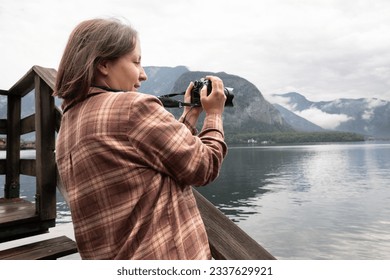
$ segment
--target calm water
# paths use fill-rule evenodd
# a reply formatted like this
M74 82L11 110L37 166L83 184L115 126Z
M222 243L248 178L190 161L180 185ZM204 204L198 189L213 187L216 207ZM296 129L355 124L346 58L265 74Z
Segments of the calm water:
M264 247L279 259L390 259L390 144L362 144L343 144L296 146L252 147L231 147L219 178L210 186L200 191Z
M258 146L230 147L219 178L212 184L198 190L270 252L279 259L390 259L390 143L360 143L358 144L342 144L295 146ZM28 199L33 199L34 193L31 186L34 182L34 177L21 176L22 194ZM69 212L60 195L58 195L58 222L70 222ZM0 189L4 184L4 176L0 176ZM0 157L4 156L4 152L0 152Z

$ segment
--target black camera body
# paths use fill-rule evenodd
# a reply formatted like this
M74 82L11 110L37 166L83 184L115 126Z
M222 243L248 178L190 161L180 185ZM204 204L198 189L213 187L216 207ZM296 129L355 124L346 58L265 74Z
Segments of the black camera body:
M199 107L201 106L200 95L201 89L205 86L207 86L207 95L211 94L212 88L212 83L209 79L202 79L194 81L194 85L191 91L191 103ZM233 107L233 100L234 96L232 93L232 89L224 88L224 92L226 96L225 106Z

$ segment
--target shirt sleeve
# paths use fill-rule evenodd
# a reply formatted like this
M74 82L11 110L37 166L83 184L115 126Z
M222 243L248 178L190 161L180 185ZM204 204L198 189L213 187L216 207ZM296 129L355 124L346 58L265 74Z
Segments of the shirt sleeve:
M129 116L130 127L128 135L129 140L149 167L165 175L170 177L182 185L193 185L200 186L205 185L212 181L218 176L223 160L227 152L227 148L224 138L223 125L221 116L215 114L207 115L204 121L203 127L198 136L194 136L185 124L175 119L173 115L166 110L158 99L152 96L139 94L134 100L130 107Z
M191 131L192 135L197 135L198 133L197 129L195 128L197 127L192 126L182 115L179 119L179 121L185 124L190 131Z

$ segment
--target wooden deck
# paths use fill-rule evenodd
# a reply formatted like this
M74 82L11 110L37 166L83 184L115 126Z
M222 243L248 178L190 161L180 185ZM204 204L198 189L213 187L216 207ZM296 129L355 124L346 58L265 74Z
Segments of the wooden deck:
M22 220L34 219L37 215L36 214L35 205L30 202L20 198L16 198L10 199L0 198L0 228L5 227L17 223L17 221Z
M8 199L0 198L0 242L3 242L7 241L44 233L48 231L48 228L52 227L56 224L54 219L41 222L36 212L36 207L34 203L18 198Z
M43 240L9 249L0 251L0 260L40 260L57 259L77 252L77 248L73 240L65 236L61 236L54 238Z

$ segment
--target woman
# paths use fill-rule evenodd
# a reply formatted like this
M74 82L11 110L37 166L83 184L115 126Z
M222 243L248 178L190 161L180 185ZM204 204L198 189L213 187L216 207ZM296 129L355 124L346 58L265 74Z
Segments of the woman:
M59 66L55 94L63 100L63 116L56 146L56 158L60 175L68 194L78 249L82 259L211 259L206 232L193 195L191 185L205 185L217 177L227 149L224 138L221 114L224 109L225 95L222 81L216 77L207 77L212 83L212 92L208 96L204 87L201 92L201 103L206 115L201 132L197 136L194 127L203 108L185 108L182 116L178 121L166 110L155 96L138 93L137 89L147 77L141 65L141 48L136 31L129 26L116 20L95 19L81 22L71 34ZM185 99L189 102L192 82L186 90Z

